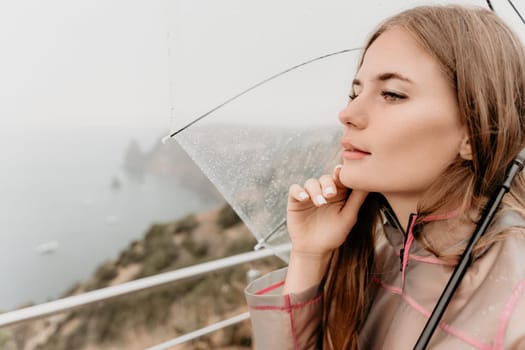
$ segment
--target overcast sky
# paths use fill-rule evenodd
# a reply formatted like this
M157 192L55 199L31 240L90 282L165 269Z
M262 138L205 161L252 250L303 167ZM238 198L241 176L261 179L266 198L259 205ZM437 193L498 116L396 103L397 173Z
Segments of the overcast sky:
M137 125L168 129L194 117L257 81L300 62L323 54L361 45L366 35L380 19L404 7L429 1L286 0L249 1L245 0L103 0L78 1L70 0L12 0L0 2L0 40L2 51L0 55L0 126L113 125ZM493 0L494 5L524 36L525 30L504 0ZM523 12L525 0L514 0ZM485 4L480 0L463 1L463 3ZM174 121L170 116L170 106L174 106Z

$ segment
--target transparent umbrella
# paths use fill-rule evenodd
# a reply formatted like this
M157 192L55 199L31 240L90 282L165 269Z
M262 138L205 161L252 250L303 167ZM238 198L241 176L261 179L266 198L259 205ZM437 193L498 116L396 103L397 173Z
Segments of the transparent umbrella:
M181 126L175 127L165 139L174 138L190 156L222 194L255 236L259 243L256 247L271 247L288 241L285 219L288 186L294 183L302 183L309 178L329 172L338 163L341 131L337 119L338 112L345 104L359 54L359 47L372 27L384 18L405 8L421 4L443 3L443 1L417 1L402 0L393 2L371 1L357 7L347 4L346 23L346 39L340 42L357 46L315 57L268 76L260 81L240 87L233 96L225 96L222 102L205 112L195 116ZM521 25L520 9L509 0L487 2L479 1L457 1L453 3L490 6L515 25ZM185 104L174 96L173 105ZM287 260L287 254L277 253L282 259Z
M273 79L245 93L242 98L225 105L173 136L215 185L253 233L261 245L268 246L284 243L288 240L284 220L288 187L294 182L301 183L313 176L320 176L338 163L340 129L337 123L337 110L345 101L352 56L358 50L349 50L306 64L286 73L288 79ZM270 99L272 103L262 102Z

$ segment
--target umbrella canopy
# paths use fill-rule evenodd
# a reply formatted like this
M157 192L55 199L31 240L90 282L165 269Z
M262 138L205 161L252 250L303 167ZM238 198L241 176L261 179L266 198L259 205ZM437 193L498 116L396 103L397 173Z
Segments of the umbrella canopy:
M423 4L444 3L443 1L372 1L358 5L349 1L334 2L329 5L303 1L290 7L284 16L281 3L265 3L273 12L281 11L279 18L270 24L266 18L263 32L254 31L259 37L250 37L254 22L258 23L262 8L253 11L243 8L234 17L213 13L227 22L222 22L241 44L229 43L219 26L190 40L199 42L198 48L192 41L182 45L177 39L177 30L182 36L184 20L175 17L174 21L178 26L172 39L173 67L173 81L177 83L172 98L173 117L171 134L208 177L245 223L261 245L270 248L275 245L288 242L285 220L288 189L292 183L302 184L309 178L330 172L339 160L341 129L338 123L338 111L346 104L359 53L359 49L374 26L383 19L403 9ZM518 7L510 1L492 1L492 5L525 39ZM193 59L184 49L191 46L195 52L213 47L213 54ZM480 0L447 2L453 3L488 6L487 2ZM205 65L206 59L212 65L221 63L229 68L210 70ZM217 52L217 39L212 32L218 32L222 41L220 46L227 49ZM187 15L189 10L177 8L172 13ZM253 58L243 47L250 47L258 57ZM222 11L236 11L221 2ZM200 93L198 99L191 96L191 88ZM186 61L174 59L179 55L189 55ZM242 24L247 25L245 36L239 35L243 30ZM236 63L228 66L227 55ZM295 26L292 34L288 33L291 23ZM280 257L286 260L287 256L280 253ZM224 87L218 80L222 76ZM258 74L249 73L250 68ZM279 61L287 63L279 66Z
M286 207L288 187L294 182L303 182L309 178L326 172L338 163L339 139L341 135L336 116L339 108L344 101L347 88L347 78L350 74L347 53L302 67L287 74L287 79L275 79L240 99L229 104L176 135L176 139L220 191L259 241L273 233L271 238L266 241L267 246L287 242L287 232L283 223ZM269 99L274 103L263 102Z

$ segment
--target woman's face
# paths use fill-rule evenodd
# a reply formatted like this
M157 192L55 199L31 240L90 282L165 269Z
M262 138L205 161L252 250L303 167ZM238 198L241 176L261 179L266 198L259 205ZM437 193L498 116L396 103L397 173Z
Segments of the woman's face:
M341 180L347 187L382 193L388 198L389 195L420 196L436 178L458 155L460 146L466 137L466 128L461 125L455 93L437 61L416 42L406 30L394 27L382 33L369 48L353 83L351 94L353 98L340 113L339 118L344 127L343 146L343 167L341 171Z

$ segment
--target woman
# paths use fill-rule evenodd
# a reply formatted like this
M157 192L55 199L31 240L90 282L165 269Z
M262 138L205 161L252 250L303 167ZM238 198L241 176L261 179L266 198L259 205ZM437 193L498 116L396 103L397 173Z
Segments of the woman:
M344 129L342 163L333 173L290 187L287 218L292 247L288 269L274 272L252 283L246 290L257 349L409 349L413 347L474 228L482 207L503 178L512 159L525 145L525 52L515 34L492 12L481 9L448 6L414 8L389 19L380 26L366 44L352 87L349 104L339 114ZM475 248L474 259L429 345L433 349L525 349L525 183L523 174L519 174L504 201L492 226Z

